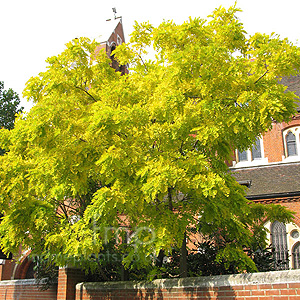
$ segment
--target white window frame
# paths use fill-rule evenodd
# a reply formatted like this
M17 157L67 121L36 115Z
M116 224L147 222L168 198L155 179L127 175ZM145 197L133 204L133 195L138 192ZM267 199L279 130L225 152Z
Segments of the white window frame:
M261 158L259 159L252 159L252 152L251 150L252 146L248 149L246 150L247 156L247 160L243 161L238 161L238 150L236 148L235 153L237 161L233 161L233 167L236 168L252 166L256 166L261 165L268 164L268 160L264 155L264 149L263 138L261 137L258 139L260 140L261 154Z
M300 133L300 126L292 126L294 127L290 127L284 130L282 134L283 137L284 151L283 161L287 162L300 161L300 152L299 154L300 148L300 141L299 137ZM289 156L288 155L286 139L286 137L289 132L291 132L295 135L296 139L297 155Z

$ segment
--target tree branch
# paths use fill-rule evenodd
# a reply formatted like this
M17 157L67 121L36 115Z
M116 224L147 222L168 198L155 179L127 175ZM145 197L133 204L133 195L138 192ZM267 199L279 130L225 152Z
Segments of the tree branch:
M181 145L179 151L182 156L185 156L185 154L183 150L184 141L181 141Z
M59 206L59 207L62 211L66 219L67 219L68 221L69 217L65 206L62 202ZM60 214L61 216L63 215L61 214Z
M138 55L140 59L142 62L142 63L148 73L148 69L144 61L143 62L143 57L142 59L141 55Z
M168 207L170 211L173 211L172 195L172 188L169 187L168 190Z
M203 98L199 96L192 96L186 95L186 97L193 99L201 99L202 101Z
M197 139L194 144L193 147L193 149L196 149L196 147L199 142L199 140Z
M74 87L80 90L85 92L88 96L92 98L94 102L97 102L97 100L87 91L83 88L76 86Z
M270 70L266 70L263 75L254 82L254 84L258 83L269 71Z

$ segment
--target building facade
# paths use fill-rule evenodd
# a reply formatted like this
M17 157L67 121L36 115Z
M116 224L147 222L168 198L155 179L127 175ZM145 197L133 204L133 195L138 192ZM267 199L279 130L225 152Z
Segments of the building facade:
M279 222L267 223L266 226L270 232L268 237L271 245L275 250L278 269L295 269L300 268L300 105L297 101L297 112L289 123L283 123L273 122L271 130L256 140L252 147L244 151L236 150L230 168L234 176L240 184L247 186L247 198L255 202L280 204L288 208L296 213L293 223L283 224ZM300 96L300 76L292 76L288 78L283 78L280 83L286 86L298 96Z

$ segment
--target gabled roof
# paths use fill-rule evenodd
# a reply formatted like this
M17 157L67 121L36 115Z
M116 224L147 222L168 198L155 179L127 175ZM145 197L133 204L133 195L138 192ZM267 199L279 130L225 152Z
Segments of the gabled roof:
M104 43L108 41L111 35L114 31L120 21L121 20L116 20L112 19L112 20L107 21L103 27L101 29L101 43Z
M111 53L115 48L117 46L125 42L125 36L124 34L122 20L117 18L106 23L108 24L105 28L105 32L106 32L102 37L102 41L99 46L98 45L95 51L96 56L98 54L100 50L104 50L108 56L109 58L111 54ZM122 70L125 72L127 71Z
M122 42L125 42L125 37L123 29L123 25L121 19L115 19L108 22L107 21L107 25L105 28L105 32L102 33L102 40L101 44L108 44L109 47L111 43L114 42L117 44L117 34L122 40Z
M247 168L232 170L231 171L232 174L238 182L243 183L241 182L251 181L250 187L247 191L247 197L250 199L293 195L300 194L300 161L295 163L270 165Z

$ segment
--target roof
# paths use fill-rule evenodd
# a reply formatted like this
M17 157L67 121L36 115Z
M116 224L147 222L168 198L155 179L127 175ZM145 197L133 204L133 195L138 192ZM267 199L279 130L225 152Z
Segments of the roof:
M300 162L295 163L283 164L270 165L239 169L230 171L235 179L242 184L244 182L251 181L250 187L247 192L247 198L261 198L273 196L286 196L296 194L300 194Z
M101 30L102 35L101 36L101 43L106 43L110 40L112 36L118 28L119 30L118 34L120 35L124 42L125 39L123 29L122 20L120 19L112 19L107 22L105 27Z
M288 87L287 90L294 92L299 98L300 96L300 75L296 75L296 76L283 77L281 81L280 80L280 84L282 84ZM297 106L297 110L299 113L300 109L300 101L298 98L296 102Z

